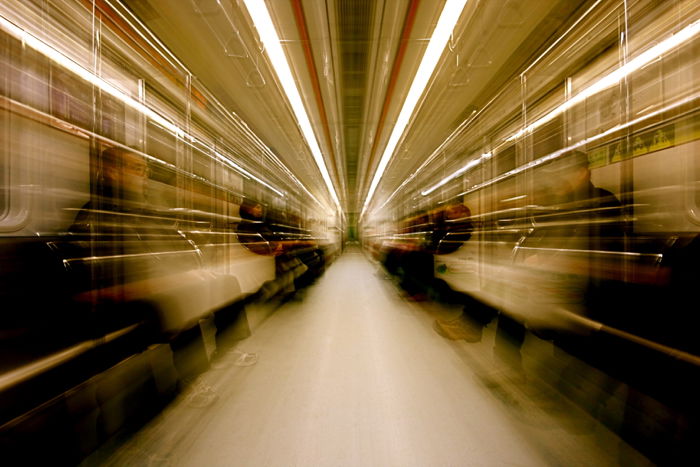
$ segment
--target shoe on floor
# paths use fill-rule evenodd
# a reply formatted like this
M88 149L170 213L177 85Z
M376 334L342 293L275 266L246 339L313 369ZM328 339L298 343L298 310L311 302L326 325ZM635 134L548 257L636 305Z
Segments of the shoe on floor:
M482 334L482 330L480 327L473 325L462 318L458 318L456 319L447 321L445 320L436 320L433 326L436 332L443 337L452 340L464 340L470 343L476 343L481 341Z

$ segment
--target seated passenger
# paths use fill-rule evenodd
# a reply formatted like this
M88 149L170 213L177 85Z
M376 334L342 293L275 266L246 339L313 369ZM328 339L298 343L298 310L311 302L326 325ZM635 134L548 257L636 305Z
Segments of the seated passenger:
M609 191L593 185L586 153L574 151L541 168L540 187L544 193L539 203L551 211L535 221L536 227L520 245L525 253L520 259L521 279L513 287L524 287L528 294L523 313L501 313L497 324L495 355L502 362L522 374L522 358L521 351L527 328L544 338L553 339L558 346L590 362L600 359L595 348L591 348L582 330L563 312L599 319L615 306L616 295L599 270L606 267L599 258L599 251L622 251L624 225L622 221L622 206L618 199Z
M451 303L462 302L462 294L452 291L445 281L436 278L434 272L434 256L452 253L470 238L473 228L470 217L472 212L463 203L454 203L430 214L422 214L413 218L409 233L423 234L418 241L414 239L396 247L386 255L385 266L388 272L392 272L400 277L400 285L412 300L419 301L430 299Z
M177 255L170 255L156 261L151 255L160 248L171 250L170 239L182 240L175 228L175 220L154 213L147 208L146 189L148 178L148 168L145 158L127 147L113 146L103 150L93 164L96 168L93 189L90 200L80 210L68 231L78 236L79 240L66 242L61 247L71 259L70 279L67 283L74 298L75 310L85 307L90 311L82 324L97 335L140 320L151 320L150 311L138 305L126 306L133 301L154 293L160 283L151 280L170 274L182 266ZM100 313L94 312L99 307Z
M431 290L433 275L433 262L432 253L425 242L428 231L431 227L429 215L423 211L409 220L409 225L404 229L406 234L417 234L413 236L406 236L405 240L394 246L395 250L394 257L397 262L396 273L399 279L399 285L403 290L409 300L418 301L423 301L428 299Z
M467 241L472 237L473 225L471 218L471 210L461 202L448 205L435 214L435 219L428 243L428 251L434 255L447 255L455 252ZM432 268L433 276L431 288L431 295L435 300L445 303L459 304L469 299L466 294L454 291L444 280L436 278Z
M552 313L546 308L552 308L556 305L568 311L597 319L601 317L612 302L609 287L602 270L610 266L599 253L604 251L617 252L623 249L624 228L622 206L618 199L609 191L592 184L586 153L574 151L543 167L534 177L541 192L536 204L548 209L544 214L534 217L534 228L520 244L517 261L523 273L519 284L528 290L529 302L523 318L533 330L568 326L561 317Z
M447 320L437 319L434 323L434 328L441 336L453 340L465 340L470 343L480 341L482 328L496 316L494 310L468 294L452 290L447 283L439 279L435 279L436 296L440 302L463 305L463 312L456 318ZM441 255L453 253L472 237L473 225L471 218L471 210L461 202L446 207L443 211L442 221L438 222L432 236L433 250L436 254ZM472 321L480 324L475 326Z
M522 270L509 281L508 288L525 290L525 301L514 296L507 301L508 313L500 313L498 320L496 354L516 367L520 367L520 348L524 340L526 326L543 332L550 326L557 327L561 318L552 314L555 304L574 310L587 309L589 313L605 301L601 296L602 287L590 275L589 251L617 250L621 248L624 231L620 222L621 204L611 192L592 185L587 155L579 151L574 151L539 169L535 176L537 204L549 209L536 220L535 227L519 245L524 252L519 259ZM450 331L441 333L474 342L480 341L483 328L496 315L495 310L488 314L478 306L475 314L465 307L465 313L457 319L440 324L436 329L440 332L440 326ZM581 261L571 262L562 251L579 251Z

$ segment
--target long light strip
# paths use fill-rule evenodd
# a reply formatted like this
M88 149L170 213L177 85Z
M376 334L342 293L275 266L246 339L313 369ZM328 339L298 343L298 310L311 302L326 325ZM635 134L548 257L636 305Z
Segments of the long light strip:
M206 143L200 141L164 117L111 84L78 64L68 57L23 29L17 26L0 15L0 27L25 44L53 61L62 67L66 69L137 111L145 115L159 125L168 130L188 144L196 142L208 147ZM214 151L216 157L240 173L254 180L283 197L284 193L257 177L228 158Z
M340 210L340 203L328 171L322 154L293 76L280 42L279 38L264 0L243 0L262 41L263 45L292 108L303 135L306 140L311 152L329 192L336 205Z
M522 129L505 139L508 142L513 141L545 124L557 116L595 94L600 92L618 83L627 76L645 65L658 58L662 55L686 42L700 33L700 20L697 20L680 31L642 53L623 66L610 73L528 126ZM421 195L426 196L439 187L447 183L479 163L482 159L475 159L429 188L421 192ZM593 138L598 139L603 135L609 134L610 130L564 149L569 150L575 147L580 147L584 144L591 142ZM553 157L547 157L533 161L539 164L549 161ZM511 172L506 172L499 180L504 176L511 176ZM554 157L560 155L563 151L557 151ZM622 126L614 127L615 132ZM630 125L625 123L625 127Z
M402 135L407 126L420 97L423 93L459 18L468 0L447 0L412 83L397 120L373 177L362 209L361 216L365 213L367 208Z

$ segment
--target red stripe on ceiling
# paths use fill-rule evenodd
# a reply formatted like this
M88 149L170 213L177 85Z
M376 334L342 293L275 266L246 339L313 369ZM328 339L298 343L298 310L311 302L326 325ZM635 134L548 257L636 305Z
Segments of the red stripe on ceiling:
M392 99L402 62L404 58L408 43L411 34L420 0L412 0L409 6L404 23L400 43L392 69L382 109L376 130L367 167L367 174L371 170L375 163L377 155L377 148L381 133L387 116L389 105ZM368 188L368 184L372 181L370 177L366 177L364 181L365 189L360 193L365 193Z
M338 168L331 136L329 124L321 92L320 85L317 74L315 62L311 48L311 44L308 33L305 17L301 0L290 0L294 13L296 23L304 53L307 67L311 81L312 86L327 145L330 152L333 174L336 182L340 181ZM343 193L337 193L343 199Z

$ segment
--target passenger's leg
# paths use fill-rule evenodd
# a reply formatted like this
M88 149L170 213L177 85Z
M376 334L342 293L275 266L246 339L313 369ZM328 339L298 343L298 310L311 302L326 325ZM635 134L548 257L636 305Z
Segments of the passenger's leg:
M463 311L458 317L448 320L436 320L434 327L437 333L446 338L453 340L464 340L471 343L476 343L481 341L484 327L489 324L498 313L496 309L492 308L467 294L459 294L455 293L450 296L454 299L458 296L463 306Z
M521 350L525 338L526 330L523 324L504 313L501 313L498 318L494 348L494 356L497 362L505 369L517 377L524 377Z

